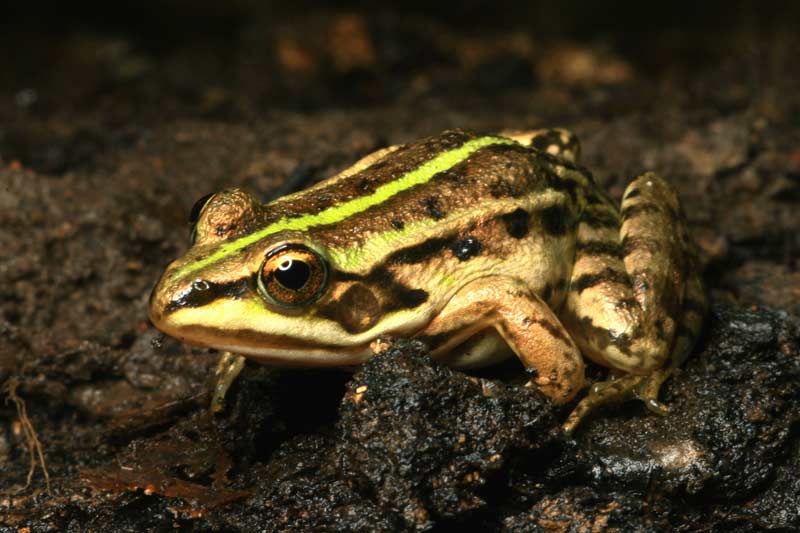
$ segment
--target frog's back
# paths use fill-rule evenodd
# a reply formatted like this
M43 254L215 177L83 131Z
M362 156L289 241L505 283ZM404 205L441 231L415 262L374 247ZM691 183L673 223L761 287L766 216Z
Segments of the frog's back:
M488 273L521 277L531 289L543 292L546 300L562 300L574 250L574 228L580 214L587 178L569 162L503 137L483 137L457 130L390 150L353 172L349 170L314 187L266 206L270 216L288 219L316 214L327 219L308 228L307 237L325 247L337 272L377 277L376 270L446 299L451 292L440 289L443 278L454 288Z
M357 172L348 170L313 187L266 205L263 225L304 217L318 217L307 229L310 237L330 247L345 249L364 246L383 235L393 241L395 250L401 248L413 231L415 242L420 232L441 233L443 227L456 226L512 212L519 208L530 210L554 204L566 209L574 199L574 184L564 182L553 169L556 159L503 137L484 137L454 129L436 136L390 150ZM558 195L568 197L566 201L552 200ZM544 215L554 215L551 210Z

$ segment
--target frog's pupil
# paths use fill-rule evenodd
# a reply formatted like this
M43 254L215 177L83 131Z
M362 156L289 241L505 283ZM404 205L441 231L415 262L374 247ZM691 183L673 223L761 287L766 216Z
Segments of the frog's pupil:
M296 291L301 289L307 283L311 276L311 268L307 263L298 260L287 259L280 263L274 274L277 281L285 288Z

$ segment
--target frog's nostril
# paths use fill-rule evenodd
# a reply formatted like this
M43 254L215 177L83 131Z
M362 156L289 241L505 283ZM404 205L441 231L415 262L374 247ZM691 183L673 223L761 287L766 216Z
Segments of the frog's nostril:
M186 285L167 294L164 299L164 313L170 313L182 308L196 308L203 307L222 299L234 299L239 298L247 291L249 280L248 276L228 282L215 282L203 279L196 279Z
M211 284L205 280L199 279L193 281L191 286L193 291L203 292L208 290L211 288Z

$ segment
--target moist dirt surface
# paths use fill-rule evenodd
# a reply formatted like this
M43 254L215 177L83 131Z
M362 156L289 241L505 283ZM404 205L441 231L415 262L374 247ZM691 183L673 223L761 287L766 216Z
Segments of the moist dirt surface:
M633 2L590 8L585 3L475 2L396 8L353 4L335 11L310 2L278 7L254 2L147 2L105 16L101 4L30 3L0 17L0 295L0 531L466 531L800 531L800 91L798 7L739 1L642 6ZM419 342L402 340L355 371L247 367L230 391L224 413L209 415L208 382L219 354L182 344L157 332L146 318L149 292L166 264L188 248L188 216L194 200L214 191L240 186L268 201L332 175L371 151L458 127L485 132L555 126L571 128L582 139L582 162L617 200L629 180L648 169L667 177L678 190L700 250L712 308L695 352L661 391L670 415L658 418L636 401L598 411L569 439L559 429L572 405L557 408L526 382L519 362L467 373L438 365ZM607 370L589 365L589 380L603 380Z

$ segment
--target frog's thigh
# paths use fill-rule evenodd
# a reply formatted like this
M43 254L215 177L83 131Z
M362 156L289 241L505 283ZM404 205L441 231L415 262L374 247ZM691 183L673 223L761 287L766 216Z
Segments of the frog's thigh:
M558 128L544 129L522 131L514 130L508 130L501 132L501 135L514 140L525 146L531 146L538 149L556 156L558 156L576 163L580 155L580 145L577 136L569 130Z
M675 193L664 180L648 172L630 184L623 198L619 230L610 225L599 227L590 220L581 222L578 229L575 263L564 317L577 342L588 356L598 362L629 373L644 375L667 364L676 327L676 317L680 316L685 279L689 270L683 226Z
M448 340L435 348L434 355L445 353L485 328L494 327L526 367L534 371L532 380L542 391L556 403L568 402L584 384L584 365L579 351L559 320L545 303L521 282L512 278L502 277L485 277L472 282L461 289L420 335L430 338L446 336Z

